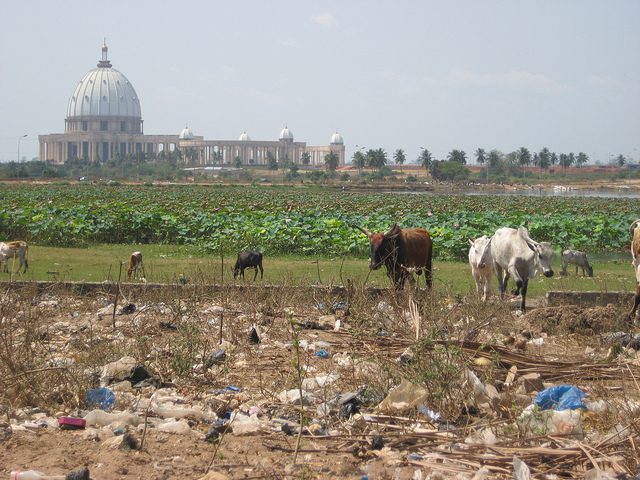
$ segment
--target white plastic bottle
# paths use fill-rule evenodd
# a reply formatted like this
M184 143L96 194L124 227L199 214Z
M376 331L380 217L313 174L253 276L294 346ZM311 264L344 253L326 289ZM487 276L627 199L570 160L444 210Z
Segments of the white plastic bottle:
M12 471L10 475L10 480L64 480L66 475L57 475L51 476L35 470L28 470L24 471Z

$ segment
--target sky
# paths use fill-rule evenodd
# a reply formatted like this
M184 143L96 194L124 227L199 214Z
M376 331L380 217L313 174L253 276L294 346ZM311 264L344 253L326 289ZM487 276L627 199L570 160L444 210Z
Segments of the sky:
M297 140L311 146L326 145L337 130L344 138L347 162L358 149L385 149L391 162L396 151L402 148L410 164L427 148L435 159L445 159L451 150L463 150L472 165L477 148L508 153L524 147L535 153L546 147L557 154L586 152L592 162L606 163L621 154L638 164L640 153L640 1L636 0L394 0L340 0L134 1L0 0L0 162L15 160L20 156L30 160L39 155L38 134L63 133L68 101L77 82L100 61L104 37L112 66L127 77L139 95L145 134L177 134L186 126L207 140L237 140L245 130L252 140L274 141L286 125Z

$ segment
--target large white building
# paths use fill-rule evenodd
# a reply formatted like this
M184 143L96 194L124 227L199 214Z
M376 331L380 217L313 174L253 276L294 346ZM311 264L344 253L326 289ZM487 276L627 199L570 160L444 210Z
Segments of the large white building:
M307 146L306 142L295 142L292 132L286 126L280 133L277 141L252 141L245 131L237 140L206 140L201 136L195 136L187 126L179 135L148 135L144 132L140 101L134 88L125 76L113 67L108 59L108 47L102 45L102 58L95 69L91 70L78 82L69 99L64 134L39 135L40 159L63 163L70 158L86 156L90 161L111 159L119 153L124 155L142 152L157 155L177 149L191 154L182 158L190 158L198 165L214 165L234 162L238 156L244 164L266 165L269 153L277 159L287 157L295 163L302 163L302 156L305 152L309 154L311 166L324 164L324 156L333 151L338 155L340 165L345 163L345 148L342 136L337 132L331 136L329 146Z

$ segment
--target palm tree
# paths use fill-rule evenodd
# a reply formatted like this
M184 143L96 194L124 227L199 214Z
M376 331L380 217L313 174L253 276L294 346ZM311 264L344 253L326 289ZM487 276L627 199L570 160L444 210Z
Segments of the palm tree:
M589 159L588 155L586 153L582 152L580 152L576 158L577 164L579 166L580 166L587 163Z
M358 176L360 179L362 169L365 167L366 163L366 158L362 151L358 150L354 154L352 158L354 164L358 170Z
M339 157L336 152L331 151L324 157L325 165L326 170L330 172L335 172L339 164Z
M462 165L466 165L466 153L461 150L457 150L453 149L448 155L448 160L453 161L455 161L462 164Z
M489 170L492 169L497 170L500 162L501 156L501 152L495 149L494 149L489 152L488 158L487 179L487 183L489 183Z
M366 157L368 166L376 170L380 170L388 161L387 154L385 150L381 148L375 150L371 149L367 152Z
M310 154L306 151L302 153L301 157L301 161L302 165L307 166L310 164L311 158Z
M616 164L619 168L623 168L626 164L626 158L623 156L625 155L620 154L616 159Z
M486 153L484 149L480 148L478 148L475 153L476 162L481 165L483 165L486 161L486 156L485 158Z
M234 160L234 164L235 168L239 169L242 168L243 163L241 158L240 156L236 156Z
M544 147L539 153L537 157L537 162L536 166L540 167L540 182L541 180L542 169L548 169L550 164L550 152L548 148Z
M523 183L525 183L526 170L524 167L528 166L531 162L531 155L529 151L526 147L521 147L517 152L517 157L519 165L523 168Z
M565 178L566 180L567 170L572 164L572 162L569 155L564 153L561 153L559 157L559 163L558 163L564 170L565 174Z
M406 160L406 158L405 153L403 149L397 149L394 155L394 162L397 164L403 165Z
M430 151L426 149L423 149L420 156L418 158L420 165L424 167L426 171L427 175L427 179L428 181L428 177L429 169L433 161L432 155Z

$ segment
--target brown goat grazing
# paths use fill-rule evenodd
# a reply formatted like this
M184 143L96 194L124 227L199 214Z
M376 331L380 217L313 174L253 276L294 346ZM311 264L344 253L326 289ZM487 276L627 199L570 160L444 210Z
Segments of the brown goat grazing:
M141 252L135 252L131 254L129 261L129 267L127 271L128 278L131 278L133 272L137 274L138 267L142 269L142 278L145 278L145 274L143 261Z
M636 277L636 290L633 307L629 315L629 320L634 321L640 301L640 228L637 227L640 225L640 218L631 224L630 228L630 232L632 235L631 251L632 255L632 265L634 269Z
M8 272L8 259L13 258L15 264L15 258L19 259L20 263L18 268L18 272L24 264L24 273L26 273L28 266L28 261L27 257L28 249L28 244L23 241L11 241L13 242L4 243L0 242L0 263L4 264L4 273Z

